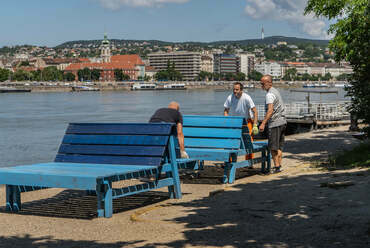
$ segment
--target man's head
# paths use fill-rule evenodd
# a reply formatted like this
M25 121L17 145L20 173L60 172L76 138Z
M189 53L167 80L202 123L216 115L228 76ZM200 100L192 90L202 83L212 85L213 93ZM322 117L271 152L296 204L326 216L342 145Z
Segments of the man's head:
M174 109L178 111L179 111L179 104L177 102L173 101L169 103L168 108Z
M236 98L240 98L242 96L243 90L243 84L239 83L241 82L236 82L235 84L234 82L233 89L233 94L234 94Z
M261 85L262 89L266 90L267 92L272 86L272 77L269 75L264 75L261 79Z

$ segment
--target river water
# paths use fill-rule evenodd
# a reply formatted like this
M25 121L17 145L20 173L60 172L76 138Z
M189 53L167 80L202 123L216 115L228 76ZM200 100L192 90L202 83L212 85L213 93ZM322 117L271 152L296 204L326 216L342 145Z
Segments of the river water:
M74 92L52 93L6 93L0 94L0 167L53 161L67 126L71 122L147 122L157 108L164 107L171 101L178 101L180 105L180 111L184 114L211 115L223 115L223 102L232 91L200 90L184 90L180 91L139 91L131 92L127 91L113 92ZM329 94L325 95L311 94L311 101L319 101L326 102L341 101L345 99L345 91L341 89L334 89L339 90L339 94ZM286 103L298 101L305 101L306 93L291 92L287 89L280 89L283 98ZM265 92L260 89L247 90L256 104L264 104Z

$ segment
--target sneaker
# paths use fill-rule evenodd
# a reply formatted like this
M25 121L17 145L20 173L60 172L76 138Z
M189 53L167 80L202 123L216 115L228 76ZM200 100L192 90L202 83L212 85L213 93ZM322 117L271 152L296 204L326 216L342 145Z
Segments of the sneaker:
M283 171L281 168L281 166L277 166L279 167L273 167L273 172L271 173L279 173Z

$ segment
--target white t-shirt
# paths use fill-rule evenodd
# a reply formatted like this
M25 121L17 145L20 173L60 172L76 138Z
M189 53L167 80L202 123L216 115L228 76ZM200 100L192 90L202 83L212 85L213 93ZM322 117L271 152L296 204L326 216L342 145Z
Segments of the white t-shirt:
M229 115L234 116L245 116L246 119L252 119L254 118L253 113L251 109L255 107L255 105L251 97L247 94L243 92L241 97L240 98L236 98L234 94L229 95L226 100L224 104L224 107L229 109Z
M275 95L269 92L266 94L266 104L273 104L274 100L275 102L276 97Z

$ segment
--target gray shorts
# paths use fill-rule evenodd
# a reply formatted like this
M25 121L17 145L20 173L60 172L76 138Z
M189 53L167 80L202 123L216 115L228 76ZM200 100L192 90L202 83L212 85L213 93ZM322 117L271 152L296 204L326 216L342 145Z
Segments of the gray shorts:
M282 151L284 146L285 140L285 138L286 124L283 125L271 128L268 129L268 146L270 150L274 150L275 151L280 150Z

